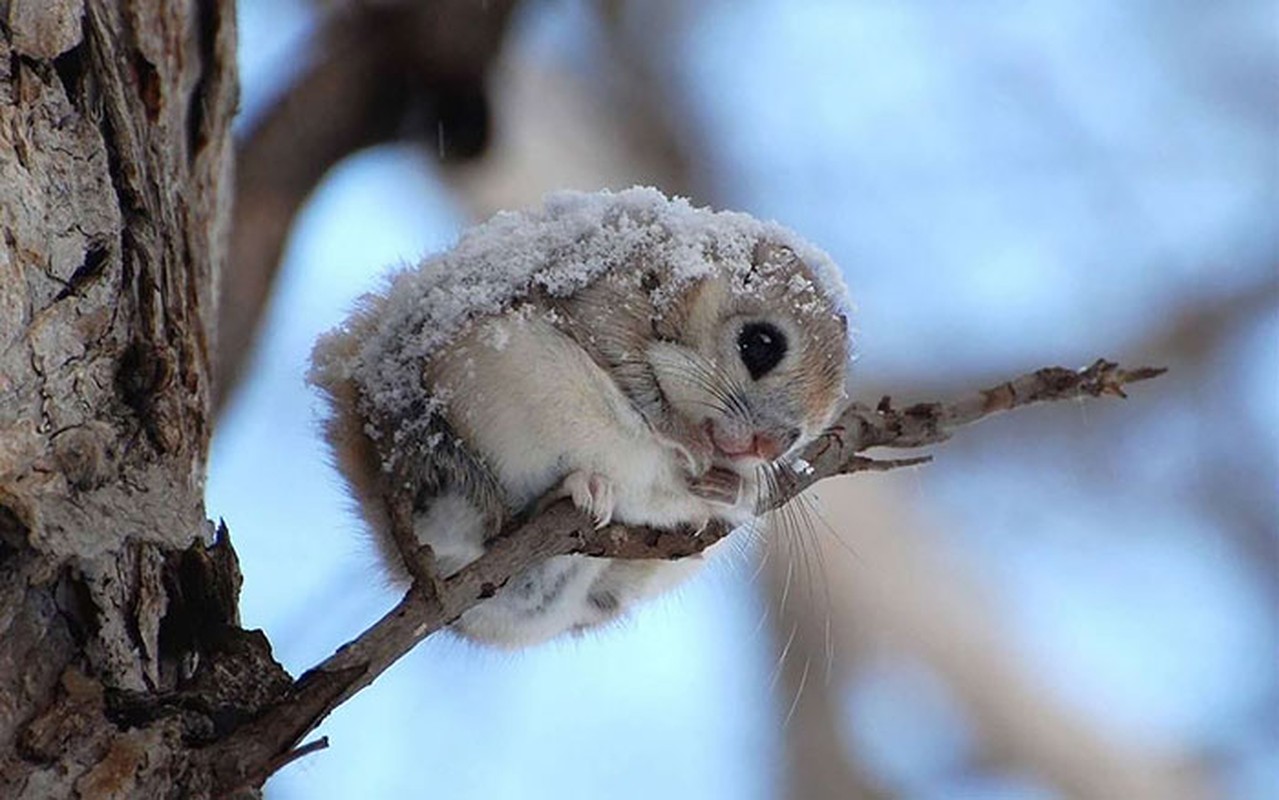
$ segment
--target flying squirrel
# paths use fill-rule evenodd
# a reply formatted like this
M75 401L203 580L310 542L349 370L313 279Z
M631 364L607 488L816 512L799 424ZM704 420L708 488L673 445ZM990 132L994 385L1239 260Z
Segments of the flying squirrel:
M390 576L406 582L408 573L390 530L389 499L402 491L413 503L413 535L434 552L436 569L447 577L483 555L486 540L508 522L535 513L539 499L556 489L602 525L611 521L660 528L699 527L716 518L737 526L752 521L775 476L831 424L844 397L849 354L845 286L829 258L785 228L738 213L709 211L644 187L615 192L549 194L540 210L500 214L465 233L453 249L392 276L384 291L367 295L344 323L317 341L309 378L330 400L325 432L339 468L372 531ZM459 618L452 627L466 638L507 647L528 645L611 622L639 601L675 586L703 560L628 561L572 555L555 557L528 568Z

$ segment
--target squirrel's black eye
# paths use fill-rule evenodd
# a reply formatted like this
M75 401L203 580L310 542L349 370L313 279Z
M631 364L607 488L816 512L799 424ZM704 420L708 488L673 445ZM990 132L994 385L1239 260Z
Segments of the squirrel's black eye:
M740 357L752 379L758 379L773 369L785 356L788 346L785 334L775 326L766 322L754 322L744 325L739 334L737 341Z

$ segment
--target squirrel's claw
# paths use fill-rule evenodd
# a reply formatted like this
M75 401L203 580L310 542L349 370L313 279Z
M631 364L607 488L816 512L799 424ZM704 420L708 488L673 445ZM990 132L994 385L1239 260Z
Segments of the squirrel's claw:
M597 529L606 527L611 521L616 502L613 481L603 474L580 470L572 473L565 478L563 488L576 507L593 518Z

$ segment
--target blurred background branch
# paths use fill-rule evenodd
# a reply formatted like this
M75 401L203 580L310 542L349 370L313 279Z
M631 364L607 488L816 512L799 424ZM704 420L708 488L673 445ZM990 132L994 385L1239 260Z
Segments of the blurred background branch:
M353 153L383 143L404 140L427 143L444 163L478 157L488 145L490 120L485 82L504 37L515 1L436 0L432 2L352 2L330 8L305 57L306 68L238 143L235 208L230 260L222 282L214 407L218 414L237 383L273 287L287 235L302 204L332 167Z

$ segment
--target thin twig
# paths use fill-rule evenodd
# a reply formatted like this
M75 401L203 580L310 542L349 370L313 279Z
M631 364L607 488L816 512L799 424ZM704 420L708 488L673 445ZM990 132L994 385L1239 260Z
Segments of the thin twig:
M266 768L298 742L340 704L366 686L425 637L453 623L465 610L492 596L518 571L554 556L572 554L624 559L678 559L701 552L730 533L723 523L713 523L702 530L661 531L614 524L601 529L565 499L551 504L531 520L515 523L490 541L485 554L449 579L429 581L437 590L425 592L420 577L391 612L320 664L299 677L283 700L209 750L220 785L237 787L253 777L270 775ZM876 461L858 454L872 447L916 448L946 441L956 429L1002 412L1037 403L1103 396L1125 397L1125 386L1163 374L1163 369L1143 368L1128 370L1101 359L1084 369L1044 368L954 402L917 404L898 410L887 396L874 408L856 402L847 406L829 435L815 442L803 456L808 465L770 503L775 509L826 476L924 463L927 458Z

